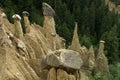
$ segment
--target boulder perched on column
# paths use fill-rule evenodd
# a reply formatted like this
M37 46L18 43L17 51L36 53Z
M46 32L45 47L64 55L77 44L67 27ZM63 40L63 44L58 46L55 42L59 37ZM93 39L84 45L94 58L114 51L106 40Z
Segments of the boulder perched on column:
M96 60L96 68L97 72L102 72L100 73L108 75L109 71L109 68L107 58L104 53L104 44L105 42L101 40L99 46L99 48Z
M25 32L28 33L30 32L30 22L28 18L29 14L27 11L23 11L22 15L23 13L24 22L26 30Z
M23 37L23 32L22 27L20 22L21 18L18 14L14 14L12 17L14 20L14 26L15 32L14 33L16 37L21 38Z
M8 32L13 33L14 31L13 23L12 25L7 18L7 16L4 12L2 8L0 8L0 13L2 20L3 25L4 24L6 32Z
M56 33L55 27L55 23L54 18L55 12L52 8L51 6L46 3L41 4L43 5L43 9L44 21L43 30L44 28L44 34L50 44L50 48L53 49L56 47L55 43L56 45L55 41Z

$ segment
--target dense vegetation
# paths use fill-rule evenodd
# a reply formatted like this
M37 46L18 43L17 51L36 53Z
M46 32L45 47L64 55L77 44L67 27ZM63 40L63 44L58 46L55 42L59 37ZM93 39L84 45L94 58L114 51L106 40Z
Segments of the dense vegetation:
M120 4L120 0L110 0L113 2L117 4L117 5Z
M27 11L30 13L30 19L31 23L35 22L38 24L42 25L43 21L42 8L42 2L46 2L51 5L54 9L56 13L55 19L56 23L56 28L59 35L63 37L67 40L67 45L69 45L71 41L73 33L74 27L74 22L78 22L79 32L78 30L80 41L80 42L82 45L86 45L89 49L90 45L94 45L96 49L98 46L98 42L102 39L103 41L104 39L106 43L105 46L105 53L108 58L110 64L113 63L120 61L120 39L119 41L120 35L120 15L114 12L114 9L111 13L109 10L107 5L105 5L104 0L0 0L0 6L3 8L7 15L9 20L12 22L11 17L14 13L17 13L21 15L22 11L26 10ZM118 0L111 0L118 3L120 2L119 0ZM23 23L23 20L22 21Z

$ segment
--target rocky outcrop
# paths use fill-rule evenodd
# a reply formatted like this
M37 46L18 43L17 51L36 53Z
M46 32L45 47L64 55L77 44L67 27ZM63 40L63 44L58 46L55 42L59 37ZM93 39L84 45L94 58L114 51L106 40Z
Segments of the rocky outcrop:
M48 70L46 69L42 69L40 64L41 62L42 57L44 57L49 54L50 51L54 49L66 48L65 47L65 40L57 34L53 25L51 21L52 20L54 23L54 18L47 20L46 22L50 24L46 25L49 26L49 30L50 28L53 33L52 33L50 34L53 39L52 40L54 44L50 44L49 38L51 39L50 37L46 37L45 35L44 28L34 23L35 24L30 24L28 17L28 13L25 11L23 12L23 16L26 29L26 32L23 36L23 32L22 27L20 22L21 18L20 16L16 14L13 16L14 20L14 24L12 24L8 21L7 17L1 8L0 13L0 64L1 62L0 69L0 80L11 80L9 79L16 80L34 80L45 79L45 80L50 78L46 76L49 74L51 78L51 71L48 73ZM56 34L54 36L54 31ZM52 24L52 26L50 26L48 25L50 25ZM53 46L52 48L50 47Z
M3 23L2 23L0 27L0 41L1 39L0 44L1 44L0 47L0 64L1 62L0 71L0 80L11 80L9 79L18 80L28 80L26 79L33 80L39 80L39 78L32 68L31 69L30 65L24 60L27 59L26 57L20 54L19 50L19 48L22 49L26 50L22 47L26 45L23 45L24 43L16 38L14 38L14 34L13 36L11 32L11 34L5 31L5 27ZM15 41L15 45L14 43Z
M21 18L18 14L13 15L14 20L14 24L10 23L8 19L7 20L7 16L1 8L0 9L0 80L85 80L88 73L91 74L94 69L96 68L96 70L103 72L109 72L109 70L106 57L103 53L104 51L103 44L100 43L100 46L97 58L96 60L95 57L94 50L92 46L90 47L92 48L88 49L84 46L81 46L79 42L79 38L77 32L77 23L75 23L75 28L72 43L68 50L65 47L65 39L59 36L56 31L55 28L55 23L54 18L55 12L47 3L43 3L43 7L44 23L43 27L35 23L31 24L29 20L29 13L25 11L23 13L24 22L26 30L25 28L25 33L23 33L23 28L20 22ZM95 65L96 61L98 64Z

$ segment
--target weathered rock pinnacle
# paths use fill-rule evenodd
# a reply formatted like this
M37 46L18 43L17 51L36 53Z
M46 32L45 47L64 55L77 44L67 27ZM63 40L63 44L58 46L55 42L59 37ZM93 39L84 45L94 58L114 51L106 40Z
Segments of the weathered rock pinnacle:
M15 29L14 33L16 37L21 38L23 37L23 32L22 27L20 22L21 18L18 14L14 14L12 17L14 20L14 29Z
M92 71L94 69L95 65L95 53L93 47L94 46L91 46L88 52L89 57L88 60L88 66L90 71Z
M7 16L4 12L2 8L0 8L0 13L1 19L0 23L1 21L3 25L4 24L6 32L10 32L10 30L13 34L14 31L12 30L14 30L12 26L14 25L12 24L11 24L7 18Z
M53 10L51 6L44 2L42 5L43 7L43 15L46 16L52 16L52 18L55 14L55 11Z
M43 3L43 10L44 20L44 24L43 28L44 30L44 34L47 39L49 43L50 49L55 50L56 48L56 42L55 38L56 40L56 35L55 24L54 17L55 13L51 6L50 7L47 3Z
M29 33L30 31L30 22L28 18L29 14L27 11L23 11L24 25L25 23L26 31L24 32Z
M3 10L0 6L0 15L3 11Z
M96 60L96 69L97 71L103 73L101 74L105 74L108 75L109 71L108 63L107 58L104 53L104 44L105 42L101 40L99 46L99 48Z
M77 31L78 30L78 26L76 21L75 23L75 27L73 37L72 42L69 48L70 49L80 52L81 45L80 44Z

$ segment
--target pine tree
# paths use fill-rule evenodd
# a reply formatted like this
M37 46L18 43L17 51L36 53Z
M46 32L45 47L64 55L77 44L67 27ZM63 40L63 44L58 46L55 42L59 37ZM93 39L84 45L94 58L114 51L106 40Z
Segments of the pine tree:
M108 56L109 62L113 62L119 59L118 58L119 53L118 55L119 41L118 35L117 28L118 30L117 25L114 25L111 29L111 30L106 32L103 34L101 39L106 41L105 48L107 50L107 54L106 55Z
M89 10L87 6L83 9L82 18L82 27L81 32L82 30L83 34L90 35L89 20L89 15L88 17L89 13Z
M91 36L92 35L96 34L94 33L95 27L95 16L96 18L95 9L95 5L93 1L91 5L90 4L89 14L90 12L89 17L89 24Z

